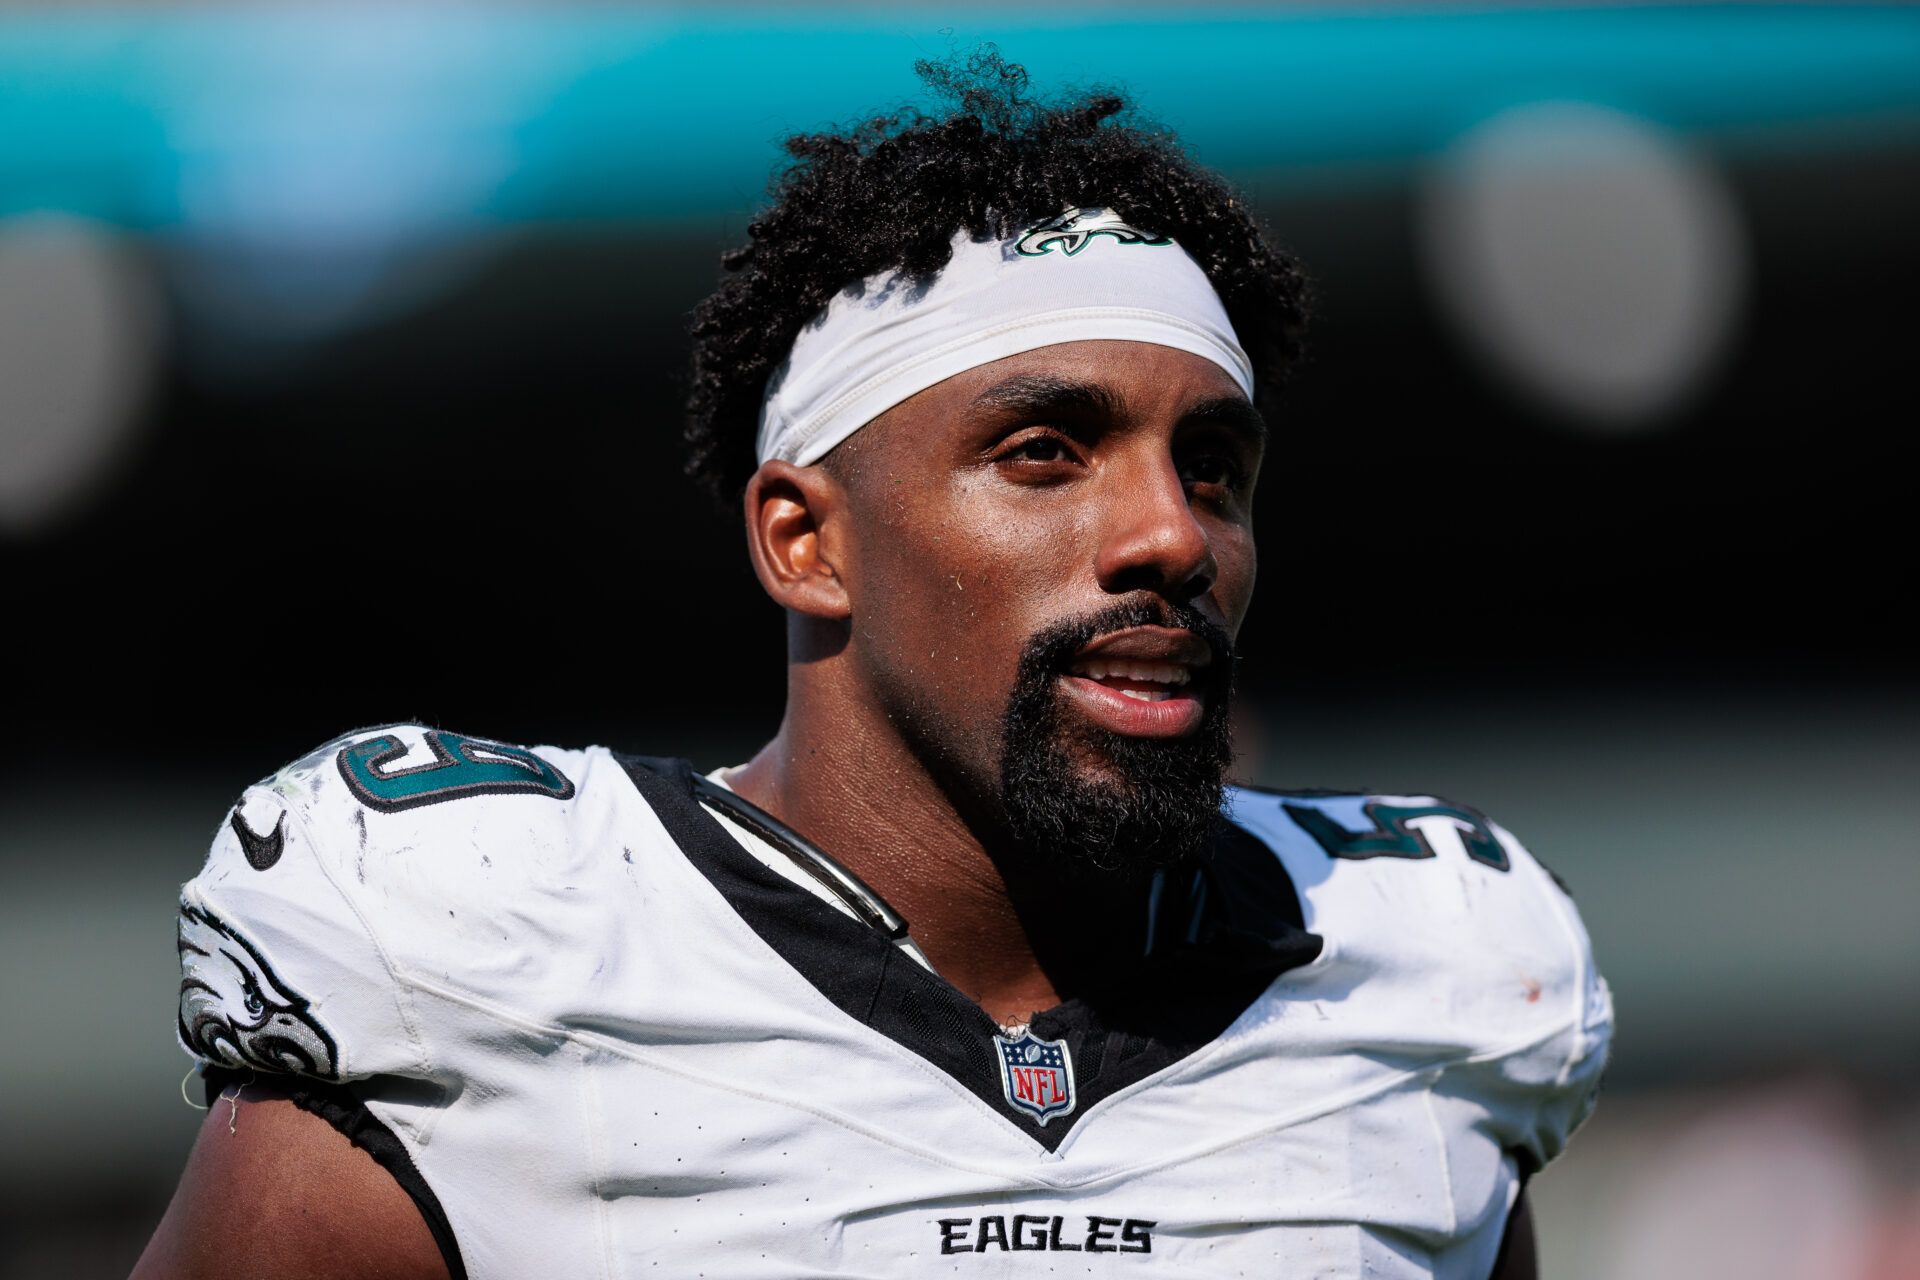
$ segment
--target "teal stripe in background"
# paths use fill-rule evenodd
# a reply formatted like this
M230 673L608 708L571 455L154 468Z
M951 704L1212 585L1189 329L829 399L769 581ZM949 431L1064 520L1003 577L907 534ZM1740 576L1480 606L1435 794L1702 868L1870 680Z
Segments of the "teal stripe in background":
M751 207L783 135L916 95L911 61L992 40L1047 86L1117 81L1218 168L1327 174L1348 165L1393 167L1421 156L1500 107L1543 98L1576 98L1621 108L1681 130L1776 147L1920 137L1920 11L1887 7L1630 7L1626 8L1384 13L1271 12L1097 21L1088 9L1042 17L994 10L947 22L940 15L441 10L15 14L0 19L0 213L52 206L140 227L240 231L262 226L347 236L482 221L711 218Z

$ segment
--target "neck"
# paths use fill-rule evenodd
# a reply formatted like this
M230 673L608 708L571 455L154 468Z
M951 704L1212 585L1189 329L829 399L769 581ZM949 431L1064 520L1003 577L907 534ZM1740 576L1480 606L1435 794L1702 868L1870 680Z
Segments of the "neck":
M1023 1022L1067 996L1035 951L1016 904L1017 896L978 833L885 718L851 712L852 700L827 696L831 676L810 664L796 664L791 671L786 715L777 736L728 779L737 792L802 833L856 873L909 922L911 935L939 974L1003 1024Z

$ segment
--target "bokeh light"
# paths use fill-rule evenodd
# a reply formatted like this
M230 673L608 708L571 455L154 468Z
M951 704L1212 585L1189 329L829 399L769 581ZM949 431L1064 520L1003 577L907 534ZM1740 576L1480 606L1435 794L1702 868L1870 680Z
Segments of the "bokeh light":
M73 513L109 481L137 439L149 392L159 371L164 339L161 304L145 264L115 229L78 217L46 212L0 219L0 530L19 536Z
M1422 226L1425 261L1441 303L1469 346L1516 389L1580 424L1631 430L1665 421L1703 386L1734 335L1747 282L1746 235L1731 197L1710 162L1650 122L1588 103L1548 102L1512 108L1469 130L1435 162L1427 184Z

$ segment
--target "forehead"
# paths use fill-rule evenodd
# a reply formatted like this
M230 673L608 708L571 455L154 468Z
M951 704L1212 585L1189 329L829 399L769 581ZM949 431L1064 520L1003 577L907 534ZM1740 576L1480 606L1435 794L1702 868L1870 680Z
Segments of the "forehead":
M858 434L891 443L907 438L926 439L927 430L961 429L976 415L1003 410L993 393L1011 383L1038 378L1103 390L1115 407L1142 421L1175 420L1192 404L1223 399L1246 400L1237 382L1224 368L1202 356L1154 343L1100 338L1041 347L976 366L925 389L878 417Z

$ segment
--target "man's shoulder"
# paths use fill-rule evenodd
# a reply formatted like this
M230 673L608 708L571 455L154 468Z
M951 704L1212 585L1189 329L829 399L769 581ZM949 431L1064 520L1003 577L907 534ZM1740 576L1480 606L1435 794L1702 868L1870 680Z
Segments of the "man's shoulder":
M1327 965L1351 970L1384 997L1403 996L1412 1005L1430 1005L1442 986L1452 989L1444 1007L1477 1025L1456 1028L1466 1040L1509 1039L1581 1016L1598 983L1589 942L1576 907L1559 880L1505 827L1474 806L1433 794L1235 789L1230 797L1230 817L1275 853L1299 892L1307 928L1327 939Z
M571 971L618 925L618 909L641 867L670 876L670 840L614 755L603 748L532 747L412 723L361 729L329 741L248 788L223 820L203 871L183 889L183 930L250 946L264 958L298 952L309 970L333 959L351 959L362 977L438 983L522 1007L532 986L581 977Z
M351 898L378 904L406 899L408 887L433 882L435 892L458 896L503 879L564 872L584 812L603 806L609 763L605 751L531 747L412 722L357 729L322 744L244 790L221 829L236 839L250 869L267 872L297 844L301 855Z
M1323 879L1337 867L1432 862L1449 867L1462 860L1481 875L1507 877L1530 888L1542 878L1565 899L1567 887L1510 832L1477 807L1432 793L1395 793L1307 788L1281 789L1239 785L1229 788L1225 813L1238 825L1254 834L1289 863L1314 870L1313 880Z
M1272 850L1299 891L1307 928L1324 938L1322 954L1279 997L1311 1000L1327 1020L1290 1024L1296 1036L1322 1029L1334 1045L1364 1044L1378 1060L1415 1073L1443 1071L1447 1087L1499 1112L1510 1129L1508 1145L1525 1149L1536 1164L1550 1158L1589 1110L1611 1044L1612 1004L1579 914L1563 885L1505 828L1477 808L1432 794L1237 790L1231 796L1231 818Z
M531 746L414 723L397 723L353 730L320 745L248 788L247 797L264 797L299 815L324 836L333 826L350 825L355 844L360 844L362 827L374 839L376 818L390 819L392 829L444 826L479 814L517 813L535 818L564 813L580 797L594 763L610 754L600 748L572 749L549 746Z

